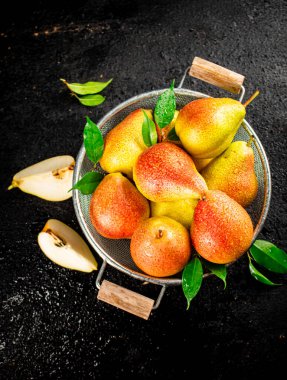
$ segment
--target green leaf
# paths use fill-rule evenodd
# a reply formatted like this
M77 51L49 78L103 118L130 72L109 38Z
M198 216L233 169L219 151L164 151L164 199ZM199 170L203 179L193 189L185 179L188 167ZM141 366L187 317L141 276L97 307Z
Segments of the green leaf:
M74 190L78 189L77 190L81 191L81 193L85 195L92 194L99 184L104 177L104 175L98 172L88 172L68 191Z
M175 141L180 141L180 140L177 134L176 135L175 127L173 127L169 132L167 138L168 136L168 140Z
M101 91L111 83L112 79L106 82L87 82L82 84L80 83L69 83L64 79L60 79L71 91L79 95L82 95L95 94Z
M87 156L92 162L96 164L102 156L104 149L104 141L100 130L96 124L88 117L86 117L87 122L84 129L84 144Z
M160 128L163 128L169 124L173 119L176 108L176 102L174 90L174 79L169 89L163 92L159 97L156 104L154 112L155 120L157 124Z
M249 260L249 269L251 274L256 280L265 284L268 285L273 286L280 285L282 284L278 284L274 283L265 276L255 268L250 259Z
M265 268L273 272L287 274L287 255L284 251L280 249L270 242L262 240L256 240L250 249L250 253L256 262Z
M200 258L194 257L185 267L183 271L182 278L182 285L183 291L187 300L187 310L189 309L191 300L196 296L201 286L203 277L203 270L202 265L199 259Z
M156 128L154 122L149 118L144 110L142 110L144 114L144 121L142 125L142 135L145 145L149 147L157 143L157 137L158 139Z
M105 101L105 97L104 97L101 95L92 94L90 95L78 96L75 94L71 94L74 96L80 101L80 103L86 106L96 106L101 104Z
M218 264L212 263L208 261L202 259L202 261L204 265L209 271L220 279L224 282L224 290L226 287L226 283L227 269L226 265L222 264Z

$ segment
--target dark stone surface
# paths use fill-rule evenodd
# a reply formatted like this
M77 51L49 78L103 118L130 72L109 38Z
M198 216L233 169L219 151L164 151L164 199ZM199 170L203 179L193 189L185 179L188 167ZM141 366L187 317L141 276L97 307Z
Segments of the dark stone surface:
M247 260L243 258L229 269L227 290L215 277L205 280L199 296L194 300L190 311L185 311L185 301L180 288L169 288L160 308L146 322L96 300L95 274L89 275L62 269L46 259L37 246L37 235L49 217L57 218L80 231L71 202L49 203L18 191L5 192L14 173L28 165L58 154L76 154L80 146L85 114L91 116L95 121L116 105L135 94L166 86L172 78L179 78L196 54L246 75L247 96L259 87L261 95L248 110L248 118L263 142L271 165L273 184L272 204L261 236L286 249L286 115L284 107L286 90L286 1L270 1L127 1L105 0L100 2L86 1L77 4L33 1L21 11L11 2L8 12L1 12L0 42L1 46L1 145L0 156L1 209L1 296L0 377L6 379L122 378L191 378L197 369L212 379L252 379L278 373L285 368L287 349L287 286L270 288L255 282L248 273ZM105 91L108 100L98 108L88 109L76 102L59 81L61 77L74 81L113 77L115 82ZM144 286L111 268L106 272L106 278L155 298L159 289L151 285ZM216 93L212 87L190 79L186 85L205 92Z

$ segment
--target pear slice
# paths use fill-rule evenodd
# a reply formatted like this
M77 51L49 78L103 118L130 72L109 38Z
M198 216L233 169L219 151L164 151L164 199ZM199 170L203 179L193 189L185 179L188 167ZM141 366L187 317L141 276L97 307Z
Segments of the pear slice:
M48 220L43 229L38 236L38 243L41 249L46 256L55 263L63 267L84 272L91 272L97 269L97 263L88 246L77 232L59 220L53 219Z
M20 189L24 192L34 195L49 201L62 201L71 198L73 192L68 192L72 187L72 181L75 162L74 158L72 156L64 155L47 159L24 169L17 173L13 178L12 183L9 187L8 190L18 187Z

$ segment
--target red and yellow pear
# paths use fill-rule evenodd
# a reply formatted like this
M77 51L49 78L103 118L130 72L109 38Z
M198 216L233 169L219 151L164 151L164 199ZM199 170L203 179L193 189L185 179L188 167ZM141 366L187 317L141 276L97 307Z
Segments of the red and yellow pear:
M92 196L90 204L90 217L93 225L99 234L107 238L114 239L130 239L140 222L148 218L150 213L149 203L130 181L120 173L113 173L104 177L104 178L98 186Z
M141 223L134 233L131 240L131 256L137 266L144 272L152 276L161 277L165 277L173 275L181 271L188 262L190 258L191 251L189 233L181 224L174 220L164 216L159 217L153 217Z
M235 261L246 252L251 244L253 236L253 225L250 217L246 210L234 200L224 193L216 190L207 191L204 198L199 201L195 209L193 222L191 228L191 236L192 242L197 252L205 259L211 262L219 264L226 264Z
M176 200L189 198L200 199L204 194L207 189L206 183L202 177L197 171L191 157L181 148L170 142L163 142L154 145L140 155L134 166L133 178L138 189L146 198L154 202L176 201Z

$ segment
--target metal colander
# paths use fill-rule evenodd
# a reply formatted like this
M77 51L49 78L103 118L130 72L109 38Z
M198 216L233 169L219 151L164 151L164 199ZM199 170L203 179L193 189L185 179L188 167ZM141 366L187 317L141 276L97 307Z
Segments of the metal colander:
M168 278L156 278L143 273L134 263L130 254L130 240L113 240L105 238L98 234L90 221L89 212L89 207L91 196L83 195L78 191L73 191L73 197L74 205L77 217L81 227L86 237L91 245L104 261L104 265L107 263L121 271L135 278L164 286L171 285L181 285L181 279L179 274ZM252 147L254 151L255 159L255 169L258 180L259 189L257 197L248 210L253 222L255 228L254 233L253 240L255 240L263 225L268 211L271 193L271 184L270 171L267 158L263 147L258 137L248 122L244 121L237 133L234 140L243 140L248 141L250 136L254 136ZM130 113L139 108L154 109L158 96L165 90L157 90L136 96L126 101L115 108L103 117L97 124L104 136ZM75 183L79 180L89 171L93 170L93 165L86 155L83 144L77 158L73 182ZM185 89L178 88L175 89L177 109L180 109L188 103L197 98L208 97L207 95L197 92Z

